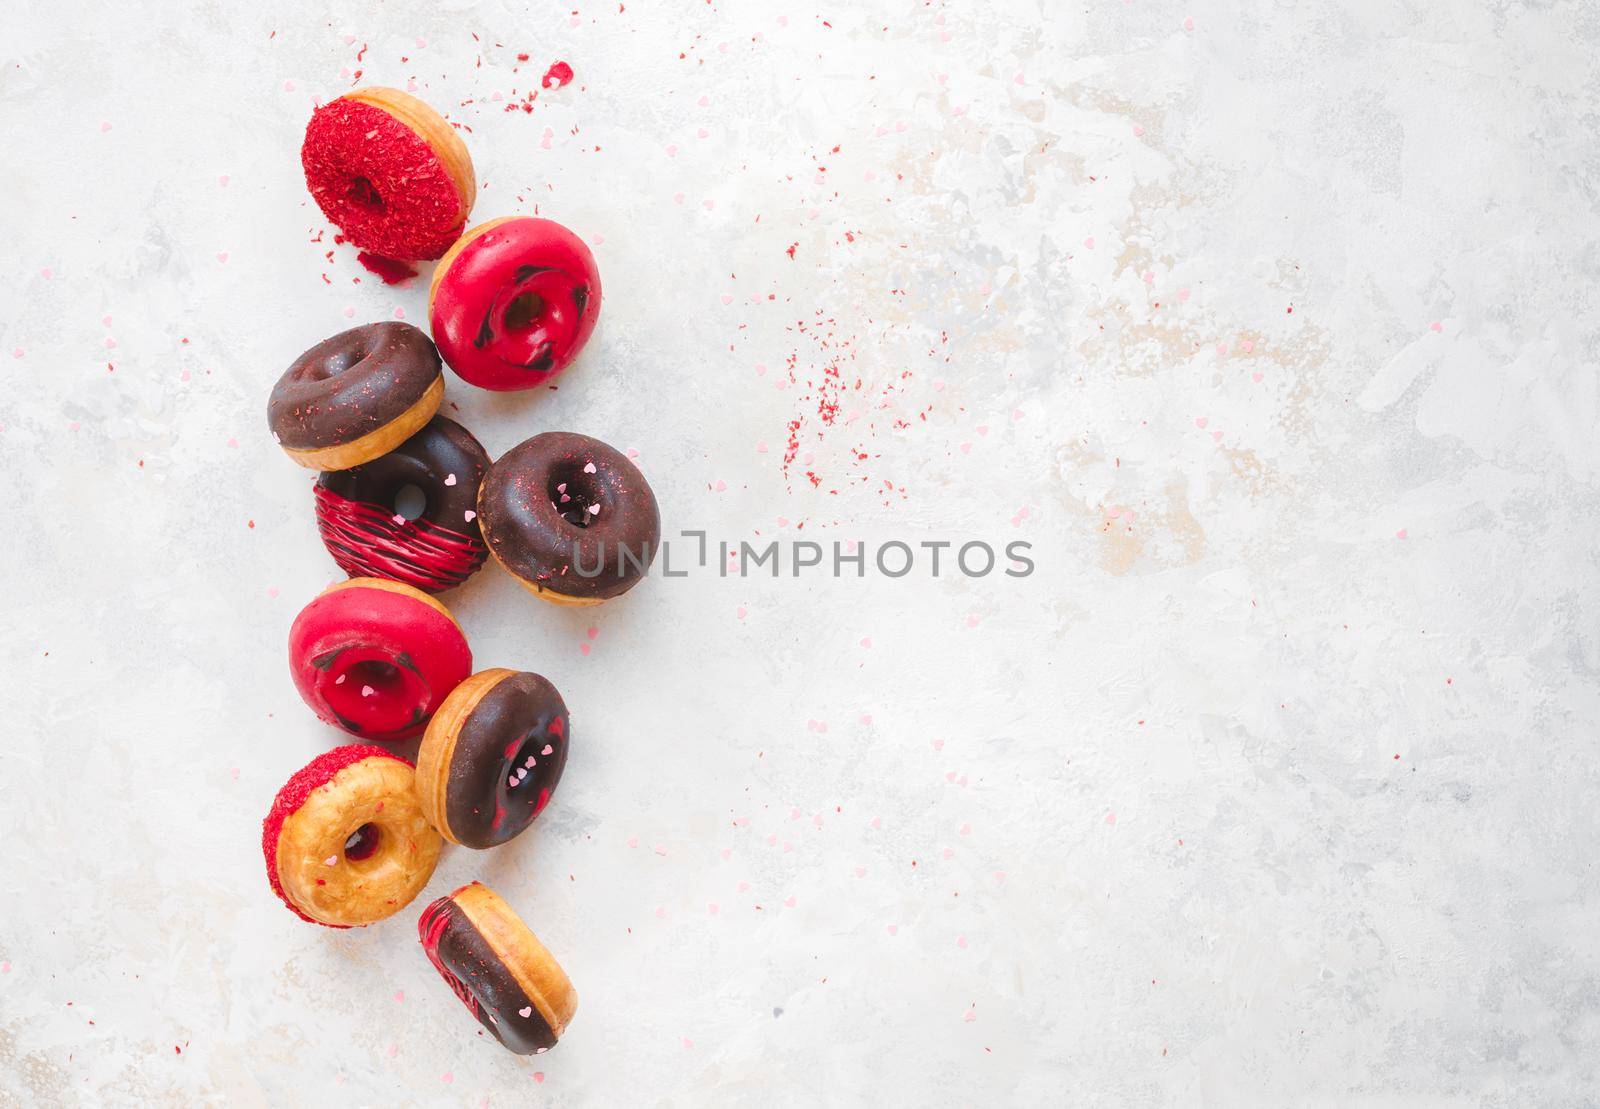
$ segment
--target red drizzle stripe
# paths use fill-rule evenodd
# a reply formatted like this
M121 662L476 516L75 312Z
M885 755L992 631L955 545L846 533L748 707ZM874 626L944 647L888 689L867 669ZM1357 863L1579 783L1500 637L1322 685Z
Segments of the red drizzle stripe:
M317 484L315 490L317 523L323 542L338 565L350 576L370 576L405 583L433 594L463 584L487 558L487 547L478 539L420 519L397 523L392 509L372 503L352 501Z

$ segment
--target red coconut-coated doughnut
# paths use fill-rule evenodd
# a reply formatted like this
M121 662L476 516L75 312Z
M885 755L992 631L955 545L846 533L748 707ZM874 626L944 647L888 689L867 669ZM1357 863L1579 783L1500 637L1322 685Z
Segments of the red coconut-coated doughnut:
M593 255L580 237L553 221L528 217L513 217L490 221L467 231L441 260L434 273L430 290L431 330L445 363L467 382L490 390L509 391L533 388L551 379L573 361L594 330L601 306L601 283Z
M294 774L279 791L263 823L262 846L271 888L289 909L306 921L336 928L360 926L388 917L409 903L427 883L442 849L442 839L427 822L416 799L413 764L381 748L368 745L348 745L323 753Z
M356 578L329 587L300 612L289 631L289 656L292 675L301 697L321 719L363 739L390 742L417 736L448 694L471 673L471 653L462 630L443 604L417 589L401 583L371 578Z
M356 90L316 109L307 127L300 157L309 191L325 215L359 248L385 257L412 260L439 258L460 235L477 194L471 158L455 130L427 104L399 90L376 87Z

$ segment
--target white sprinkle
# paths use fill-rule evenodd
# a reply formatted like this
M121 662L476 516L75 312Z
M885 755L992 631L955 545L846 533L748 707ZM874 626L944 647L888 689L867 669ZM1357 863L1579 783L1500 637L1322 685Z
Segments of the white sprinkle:
M444 485L448 487L453 487L457 482L456 474L450 473L444 481Z
M470 522L474 520L477 515L475 511L467 510L464 515L466 522Z
M585 465L584 472L587 474L593 474L597 473L597 467L592 461Z

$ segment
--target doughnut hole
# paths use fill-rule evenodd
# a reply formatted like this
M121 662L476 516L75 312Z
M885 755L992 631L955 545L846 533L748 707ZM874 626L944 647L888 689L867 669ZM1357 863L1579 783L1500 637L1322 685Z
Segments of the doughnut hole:
M360 734L377 738L413 726L429 700L428 688L416 671L378 653L345 651L320 677L320 689L328 707L347 727Z
M352 862L362 862L373 858L378 849L382 835L379 825L369 822L359 826L347 836L343 850L345 860Z
M528 289L516 295L507 306L504 317L504 328L509 333L517 333L529 330L538 322L545 310L545 299L538 293Z
M585 529L593 523L602 504L601 487L596 475L585 472L580 464L573 462L559 465L552 470L547 489L547 494L551 504L564 521L574 528Z
M346 198L348 202L361 208L373 211L381 210L383 206L382 198L369 178L359 175L352 178L346 192Z
M415 520L423 515L427 507L427 496L420 486L408 483L396 491L393 503L394 513L408 521Z

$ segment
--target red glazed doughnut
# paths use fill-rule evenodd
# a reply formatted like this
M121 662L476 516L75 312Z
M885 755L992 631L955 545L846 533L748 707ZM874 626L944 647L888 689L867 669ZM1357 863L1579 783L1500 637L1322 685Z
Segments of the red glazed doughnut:
M302 610L290 628L289 647L290 668L299 693L320 719L361 738L386 742L410 738L421 733L446 696L471 673L471 653L461 629L442 603L409 585L371 578L356 578L329 587Z
M357 247L390 258L413 260L439 258L460 235L477 193L471 157L454 129L427 104L399 90L375 87L353 91L315 110L307 128L300 156L308 188L326 217Z
M582 240L560 224L528 216L492 220L465 232L436 267L430 290L431 330L444 360L463 380L487 389L509 391L533 388L549 380L569 365L592 334L601 306L601 284L594 258Z
M366 745L347 745L322 754L291 777L276 796L263 825L262 845L270 884L281 900L302 919L337 929L365 925L392 915L411 901L430 879L442 848L442 838L427 822L416 799L413 764L380 748Z

